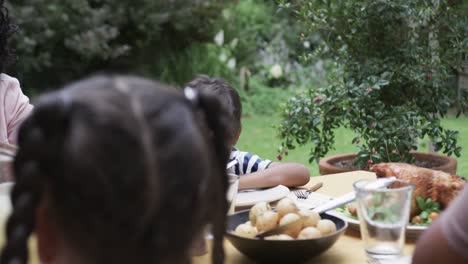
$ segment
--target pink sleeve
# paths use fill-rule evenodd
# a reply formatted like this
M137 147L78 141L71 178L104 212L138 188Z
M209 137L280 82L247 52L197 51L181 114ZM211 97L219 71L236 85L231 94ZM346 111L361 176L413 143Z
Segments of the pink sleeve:
M2 101L2 106L3 108L0 112L3 115L0 119L0 125L5 126L1 128L0 137L4 136L5 129L8 143L12 144L16 144L17 131L20 125L24 119L28 116L31 111L33 107L29 102L29 98L23 94L18 80L7 75L1 73L0 81L0 85L1 93L0 98ZM1 138L0 139L5 140Z
M465 184L464 189L443 213L438 221L440 221L442 227L442 231L450 246L450 247L468 260L468 201L468 185Z

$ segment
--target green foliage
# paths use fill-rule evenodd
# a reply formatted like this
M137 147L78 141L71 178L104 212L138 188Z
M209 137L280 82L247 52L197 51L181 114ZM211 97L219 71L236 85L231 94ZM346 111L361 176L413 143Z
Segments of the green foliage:
M165 56L160 57L158 61L151 66L151 72L158 73L160 79L165 82L174 84L181 85L190 80L198 74L204 74L223 78L232 85L237 86L238 82L235 69L229 68L226 60L220 60L220 55L222 48L212 43L195 43L185 49Z
M221 14L213 24L209 35L205 41L191 43L185 47L171 53L166 53L151 64L145 65L145 72L152 73L165 82L181 85L198 74L203 74L225 78L236 87L241 84L239 76L245 77L246 73L253 81L253 86L266 84L270 86L274 85L285 87L292 83L304 82L304 78L300 79L292 73L297 69L303 69L298 66L296 50L304 50L295 48L303 44L299 37L299 27L291 22L290 12L277 12L277 8L273 2L267 1L260 1L246 0L244 1L232 1L223 7ZM273 65L280 65L282 72L282 77L274 78L268 74ZM253 90L248 93L253 94Z
M244 116L242 120L242 133L237 146L242 149L252 152L264 158L275 159L278 153L278 148L281 144L281 140L277 136L277 132L274 127L282 121L277 114L257 115L252 113L247 116ZM461 156L458 160L457 174L468 179L468 115L463 115L456 119L454 115L449 115L441 120L441 125L446 128L459 130L459 143L462 148ZM328 155L347 153L355 151L355 145L351 143L352 139L357 136L351 129L341 127L333 131L335 134L334 144ZM312 142L307 144L298 146L294 151L289 151L287 156L284 152L282 156L284 162L298 162L307 165L310 171L312 176L319 175L318 166L316 162L308 164L309 151L313 146ZM427 151L427 138L420 145L420 151ZM294 91L289 90L291 95Z
M180 0L171 1L125 0L118 1L110 0L38 0L32 1L16 0L10 2L11 16L22 30L16 35L16 46L19 57L15 75L22 79L26 87L33 86L41 88L55 86L97 70L110 69L119 71L144 72L147 65L151 65L160 58L184 48L195 42L211 40L213 24L217 21L221 8L221 0L186 1Z
M342 126L350 128L360 136L352 141L359 146L358 163L363 168L375 162L390 161L413 161L409 151L417 149L419 140L427 136L435 143L436 150L441 150L446 154L459 156L461 149L458 145L458 132L444 129L440 124L440 118L446 115L450 107L456 104L455 89L453 79L461 65L464 53L468 48L467 24L468 18L459 11L460 5L452 6L451 1L386 0L370 1L309 0L299 2L279 1L282 7L297 8L301 22L310 33L320 32L324 45L315 55L334 59L337 63L336 68L329 76L330 83L327 87L309 91L303 95L291 98L283 107L282 120L279 131L285 147L292 148L297 144L313 143L310 161L317 160L326 155L333 145L335 128ZM466 104L468 98L461 98L460 106Z
M281 27L283 20L281 16L277 17L274 16L276 10L273 4L266 1L244 0L237 3L231 3L223 12L223 18L220 22L220 30L224 31L226 42L227 43L237 38L238 44L233 52L233 56L238 60L240 66L250 66L254 64L256 59L258 49L261 41L270 41L278 31L282 31Z
M160 80L180 85L186 82L198 74L204 74L224 78L232 85L238 88L246 114L271 114L275 112L280 101L287 96L286 87L302 87L318 80L317 74L322 70L300 64L298 57L306 49L302 46L305 39L300 38L300 27L292 22L291 12L279 12L272 1L262 1L246 0L231 3L225 6L220 17L213 28L213 33L209 41L201 43L195 43L184 49L172 54L167 54L159 59L154 65L149 65L148 72L158 72ZM271 74L273 68L280 71L279 76ZM270 89L275 86L279 89Z
M281 88L273 89L262 82L262 80L257 77L253 77L255 78L250 79L250 88L248 91L242 90L238 90L241 98L243 108L243 112L245 116L254 115L273 115L278 111L280 103L286 98L290 95L291 91L287 89Z
M318 38L301 38L301 27L294 20L293 12L286 10L278 10L277 6L271 1L244 0L229 5L224 9L219 31L224 33L224 47L228 46L228 50L223 51L223 56L236 59L237 69L244 68L248 69L252 75L256 75L262 82L271 87L286 87L290 85L299 86L311 80L308 74L302 74L307 64L300 63L299 57L303 52L312 50L318 41Z

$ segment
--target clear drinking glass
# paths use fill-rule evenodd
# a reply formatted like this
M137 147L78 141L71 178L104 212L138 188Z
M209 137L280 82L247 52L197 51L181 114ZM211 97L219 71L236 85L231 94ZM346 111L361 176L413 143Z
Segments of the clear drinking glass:
M413 185L405 181L396 180L393 184L386 188L373 188L369 185L376 182L374 180L362 180L354 183L354 188L356 192L356 196L361 235L365 245L365 251L369 257L379 259L397 258L401 256L405 240L405 234L406 226L409 221L410 208L413 189Z
M239 183L239 175L228 173L228 182L229 184L227 192L227 199L229 206L228 215L234 214L235 210L235 206L238 189Z

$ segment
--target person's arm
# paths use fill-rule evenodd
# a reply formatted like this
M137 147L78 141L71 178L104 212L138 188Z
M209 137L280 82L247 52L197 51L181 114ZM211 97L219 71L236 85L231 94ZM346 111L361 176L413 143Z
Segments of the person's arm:
M426 264L428 263L435 264L439 263L444 264L451 263L449 264L467 263L468 259L464 258L451 248L442 230L441 226L443 223L439 221L435 221L430 227L420 238L417 243L412 262L414 264Z
M468 263L468 188L466 185L464 190L451 204L433 224L423 234L418 241L416 247L413 258L413 264L433 263L436 264L440 263L444 264L448 263L452 264L463 263Z
M289 187L296 186L305 185L310 179L310 175L309 171L307 167L301 164L295 163L284 163L274 162L269 165L267 169L258 171L241 176L239 182L239 189L262 188L271 187L279 185L284 185Z
M9 143L16 144L17 131L20 125L24 120L30 113L34 107L29 103L29 98L23 94L18 80L2 73L1 77L1 81L5 88L5 98L4 104L5 120L7 128L8 138Z

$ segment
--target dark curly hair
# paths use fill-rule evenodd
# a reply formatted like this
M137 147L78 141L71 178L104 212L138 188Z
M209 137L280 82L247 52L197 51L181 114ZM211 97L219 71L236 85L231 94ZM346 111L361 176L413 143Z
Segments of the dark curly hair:
M8 41L11 36L18 30L18 27L14 24L10 22L9 12L5 5L5 0L0 0L0 71L3 72L7 66L15 62L16 56L13 49L8 48Z
M26 263L28 258L27 240L35 228L35 213L40 203L46 201L54 220L68 245L83 257L84 263L111 263L115 264L140 263L190 263L189 247L204 226L210 225L214 236L213 263L222 263L224 258L222 243L227 209L226 194L227 184L226 165L230 149L224 143L225 130L228 120L216 98L201 93L188 99L173 89L166 89L163 85L140 78L120 76L99 76L70 85L63 89L40 97L31 116L27 118L20 128L18 140L19 149L14 164L16 181L12 194L13 212L7 223L7 242L0 259L1 264Z

